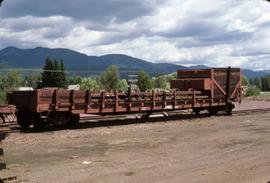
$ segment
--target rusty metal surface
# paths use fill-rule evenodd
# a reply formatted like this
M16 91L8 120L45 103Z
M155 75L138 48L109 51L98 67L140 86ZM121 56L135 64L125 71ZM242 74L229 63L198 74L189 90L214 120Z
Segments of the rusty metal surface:
M213 103L217 98L226 98L227 101L240 102L241 100L242 89L241 86L241 72L240 68L227 68L215 68L199 70L181 70L177 72L177 79L171 81L171 88L178 88L182 90L188 90L192 88L198 90L205 90L203 91L211 90L207 93L211 98Z
M171 86L171 88L177 88L183 90L195 89L196 90L210 90L211 88L211 79L209 78L196 79L192 78L193 79L179 79L171 80L170 84Z
M14 114L16 110L16 107L13 105L0 105L0 114Z
M72 91L61 89L43 89L32 91L15 91L8 94L8 104L14 104L17 108L27 112L39 112L37 113L52 111L67 111L76 114L90 114L121 113L144 112L159 111L183 109L196 108L205 108L215 106L225 106L229 100L239 102L241 98L241 73L240 69L234 68L229 69L223 68L219 69L213 68L214 69L196 70L178 71L178 79L172 81L171 83L174 89L166 92L158 92L152 91L142 92L136 91L131 92L109 91L96 92L86 91ZM229 88L225 87L229 84Z
M208 96L199 91L194 90L190 91L181 91L175 90L167 92L157 92L153 91L143 92L135 92L127 93L115 91L116 92L101 92L79 91L69 91L61 89L57 90L53 90L53 95L45 96L47 95L39 95L45 92L41 89L42 90L35 90L36 94L29 97L35 97L36 101L32 103L26 103L22 106L22 101L25 99L20 99L18 107L25 106L23 111L34 112L59 111L70 111L74 113L126 113L131 112L154 111L165 110L184 109L194 107L208 106L212 105L209 100ZM218 99L216 105L222 105L225 101L221 99ZM16 97L18 100L19 98L17 95ZM35 106L28 106L33 104ZM18 93L14 93L15 96ZM49 101L47 103L44 101Z
M31 111L36 112L36 107L38 102L37 98L37 91L12 91L7 93L7 100L8 104L15 105L17 109L28 111Z

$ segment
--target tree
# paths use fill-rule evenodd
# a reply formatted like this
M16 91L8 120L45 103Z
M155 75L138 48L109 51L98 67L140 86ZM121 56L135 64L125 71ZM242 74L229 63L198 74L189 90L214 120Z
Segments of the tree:
M118 84L120 80L119 68L116 66L111 66L102 73L97 79L98 84L103 88L101 89L110 90L117 90L118 88Z
M65 72L65 68L63 60L61 60L60 63L60 69L61 73L60 71L60 77L59 75L60 79L60 86L63 88L67 86L67 80Z
M20 73L18 71L12 70L14 71L11 71L4 75L5 76L0 76L0 91L4 92L5 94L5 91L12 90L19 87L20 86L21 86L22 81Z
M255 77L254 80L254 84L257 88L261 88L261 83L259 78L257 77Z
M100 88L99 84L98 84L96 79L94 78L83 78L81 81L80 88L84 90L99 90Z
M20 86L22 81L21 76L19 72L15 70L13 70L2 76L0 76L0 103L4 103L5 101L6 91L15 89L16 88Z
M167 75L168 81L172 80L177 78L177 73L175 72Z
M1 5L3 1L4 0L0 0L0 7Z
M5 88L5 77L0 75L0 90L4 90Z
M42 79L41 78L42 82L42 87L55 87L54 78L55 80L54 75L52 71L54 70L54 65L52 61L48 56L45 61L45 64L43 68Z
M68 85L72 85L79 84L79 86L82 82L82 78L79 76L74 76L72 77L71 77L67 79L67 83Z
M126 80L127 79L123 79L118 82L118 86L117 89L125 92L126 91L127 91L129 86Z
M265 77L261 77L261 87L262 91L269 91L270 89L270 76L263 76Z
M148 74L143 71L140 71L138 75L138 86L141 91L145 91L152 88L152 85L151 80Z
M266 91L270 91L270 76L266 76L265 78L266 86Z
M248 83L249 81L249 85L254 85L254 81L253 78L249 78Z
M165 75L163 76L159 76L154 79L154 87L157 88L162 89L166 89L168 84L168 80Z
M266 91L266 82L265 77L261 77L261 89L262 91Z
M1 90L0 91L0 104L4 104L6 100L6 95L5 91Z
M14 89L20 86L22 82L22 80L19 72L17 71L12 71L8 72L8 73L4 82L5 82L5 88L9 90Z
M34 75L31 73L27 74L29 75L25 75L24 80L22 82L22 86L30 87L34 88L38 88L39 83L41 79L41 76L39 75Z
M247 86L249 85L249 82L247 78L243 75L241 76L242 78L242 85Z
M62 60L59 65L59 62L56 60L52 61L48 56L45 61L45 64L43 68L42 78L41 79L42 81L41 86L44 87L58 87L62 88L66 87L67 82L66 78L65 69L63 61Z

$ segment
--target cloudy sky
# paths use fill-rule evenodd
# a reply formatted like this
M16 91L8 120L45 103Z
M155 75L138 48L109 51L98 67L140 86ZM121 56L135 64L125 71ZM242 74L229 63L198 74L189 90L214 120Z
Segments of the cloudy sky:
M270 69L270 3L263 0L146 0L27 0L4 0L0 9L0 49L10 46L15 46L21 48L34 48L40 46L54 48L69 48L90 55L101 55L113 53L120 53L154 62L167 62L185 65L205 64L211 66L234 66L255 69Z

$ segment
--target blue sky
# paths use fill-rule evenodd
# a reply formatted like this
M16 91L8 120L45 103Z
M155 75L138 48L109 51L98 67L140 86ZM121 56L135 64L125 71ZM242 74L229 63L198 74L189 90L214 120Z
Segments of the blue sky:
M0 9L0 49L10 46L15 46L21 48L47 47L54 48L69 48L90 55L101 55L115 53L120 53L154 62L166 62L184 65L194 65L203 64L211 66L233 66L258 70L263 69L270 69L270 3L263 0L164 0L59 0L48 0L44 1L36 0L4 0Z

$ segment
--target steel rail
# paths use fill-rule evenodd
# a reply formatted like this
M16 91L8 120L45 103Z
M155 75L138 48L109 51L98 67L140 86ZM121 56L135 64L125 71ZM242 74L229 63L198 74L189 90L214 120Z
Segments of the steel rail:
M209 117L209 113L203 113L199 115L194 115L189 109L184 111L174 111L159 113L153 113L148 117L144 117L141 113L135 114L119 115L97 116L84 116L80 118L80 123L76 126L70 128L74 129L79 129L95 127L111 126L140 123L151 122L159 122L172 120L191 119L201 118L205 118ZM261 108L259 109L252 109L233 111L231 116L238 116L258 114L261 114L270 112L270 108ZM15 122L1 123L0 128L4 129L5 133L16 133L22 131L18 124L14 121ZM48 131L55 130L60 130L68 128L61 126L59 127L49 127L45 129L42 129L42 131L48 129ZM224 116L224 113L221 112L216 115L217 117ZM37 130L30 129L25 132L32 132ZM225 114L225 116L230 116L230 115Z

